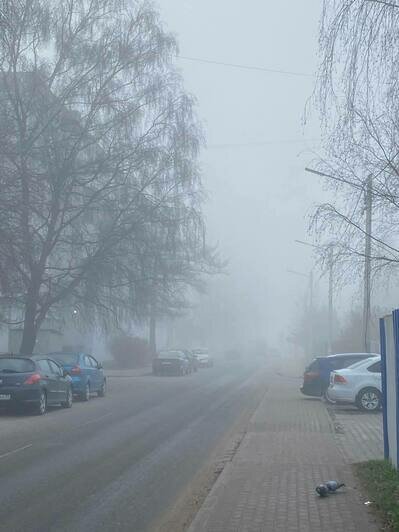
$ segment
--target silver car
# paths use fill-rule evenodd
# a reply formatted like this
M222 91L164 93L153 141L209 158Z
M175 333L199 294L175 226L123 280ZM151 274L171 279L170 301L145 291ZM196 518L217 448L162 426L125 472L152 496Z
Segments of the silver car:
M338 370L332 371L330 375L330 385L327 391L328 400L339 403L349 403L354 404L360 409L366 411L375 411L380 409L382 397L381 370L381 356L371 356L370 358L360 361L347 368Z
M209 353L208 349L204 348L200 348L202 349L193 349L192 352L195 357L196 357L199 367L212 367L213 365L213 360L209 354Z

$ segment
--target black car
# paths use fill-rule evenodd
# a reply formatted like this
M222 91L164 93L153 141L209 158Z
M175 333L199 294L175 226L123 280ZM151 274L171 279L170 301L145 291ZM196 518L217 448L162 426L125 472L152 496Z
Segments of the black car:
M183 351L173 350L166 351L161 351L158 355L158 357L153 360L153 375L174 375L178 376L187 375L190 371L190 367L189 362L186 356Z
M374 354L366 353L345 353L343 354L336 354L327 356L317 357L306 367L303 378L303 384L300 389L303 394L309 396L320 397L324 396L329 384L331 371L346 368L360 361L371 357Z
M189 350L188 350L184 349L186 350L182 350L187 359L189 363L190 372L197 372L198 370L199 364L197 359L195 355Z
M45 414L48 406L58 404L65 408L70 408L72 404L72 396L71 379L59 364L50 358L37 356L33 359L25 356L4 355L0 357L0 406L9 407L24 407L39 415Z

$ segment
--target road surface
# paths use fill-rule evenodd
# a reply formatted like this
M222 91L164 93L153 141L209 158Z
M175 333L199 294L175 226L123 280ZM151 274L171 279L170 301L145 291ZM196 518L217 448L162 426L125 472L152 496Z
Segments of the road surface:
M209 464L213 452L226 436L240 417L249 417L263 394L262 370L253 365L232 365L221 364L186 377L114 377L110 379L107 398L94 398L88 403L76 402L71 410L53 409L44 417L0 415L0 530L10 532L64 532L141 531L160 530L162 522L202 468Z

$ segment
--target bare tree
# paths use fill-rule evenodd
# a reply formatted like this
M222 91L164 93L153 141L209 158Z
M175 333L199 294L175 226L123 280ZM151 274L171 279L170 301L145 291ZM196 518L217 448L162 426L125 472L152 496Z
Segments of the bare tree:
M399 120L397 72L399 54L399 42L397 30L399 19L399 11L395 3L375 0L335 0L324 2L320 38L322 57L315 96L322 114L325 136L325 155L317 160L316 165L326 177L327 186L334 192L335 202L319 205L312 220L312 226L321 242L334 243L336 262L341 265L342 279L351 280L359 276L365 260L371 258L375 275L382 271L396 271L399 261L399 242L396 229L399 211L398 166L399 146L398 142ZM372 234L368 236L364 221L364 196L368 176L372 176L373 224ZM370 236L372 243L370 256L365 257L364 238Z
M38 330L46 317L69 305L82 304L86 316L105 322L138 316L145 284L153 273L145 268L156 247L157 228L162 224L166 211L179 229L188 229L184 239L193 238L192 252L198 248L196 228L181 217L183 209L202 222L201 211L202 188L196 158L200 144L200 134L193 111L193 100L186 95L170 61L177 48L173 37L163 31L156 12L148 2L116 0L3 0L0 5L0 188L0 286L3 299L20 308L23 333L21 352L32 353Z

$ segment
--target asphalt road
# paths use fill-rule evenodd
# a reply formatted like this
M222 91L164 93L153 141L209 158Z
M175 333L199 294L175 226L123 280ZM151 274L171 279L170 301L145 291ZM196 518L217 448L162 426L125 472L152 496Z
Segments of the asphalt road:
M213 451L243 413L249 416L258 403L263 392L262 372L257 366L237 364L231 367L222 364L186 377L114 377L109 380L108 395L104 398L94 398L88 403L74 403L72 410L53 409L44 417L0 415L0 532L57 532L146 531L154 529L193 480L198 471L209 461Z

